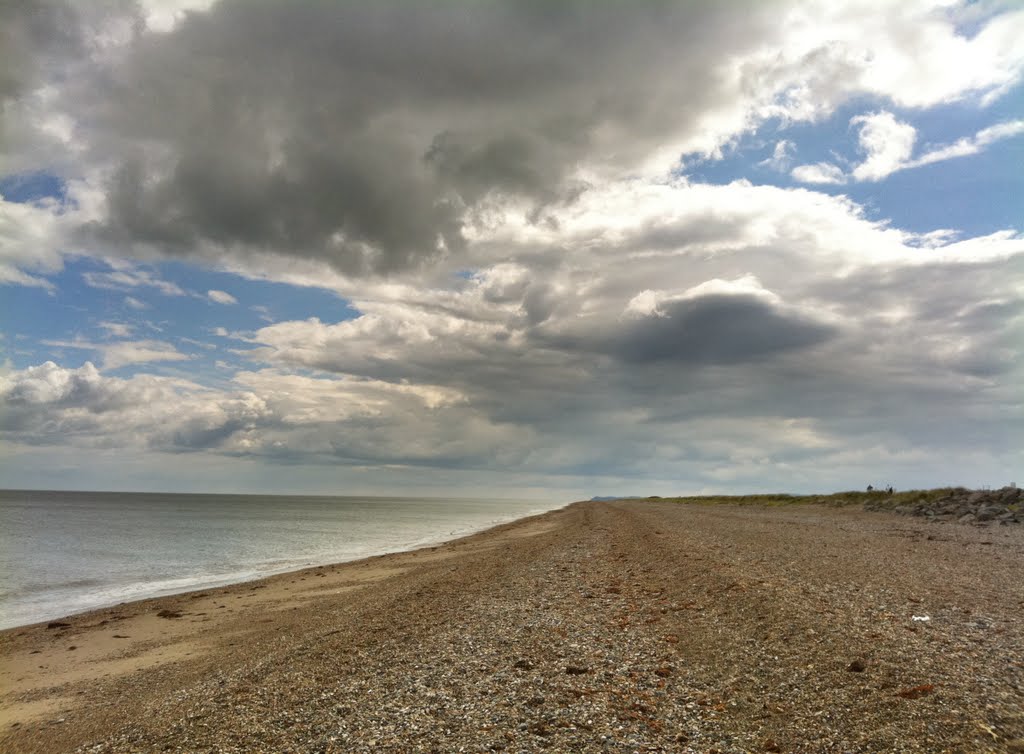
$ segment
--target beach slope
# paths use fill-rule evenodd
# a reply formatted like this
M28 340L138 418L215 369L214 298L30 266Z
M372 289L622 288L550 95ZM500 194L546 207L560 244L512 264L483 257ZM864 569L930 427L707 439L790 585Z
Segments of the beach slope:
M647 501L590 502L505 525L439 547L277 576L263 581L122 605L56 622L0 632L0 752L255 751L334 752L566 751L823 752L1024 752L1024 527L936 524L880 512L810 506L776 508L690 505Z

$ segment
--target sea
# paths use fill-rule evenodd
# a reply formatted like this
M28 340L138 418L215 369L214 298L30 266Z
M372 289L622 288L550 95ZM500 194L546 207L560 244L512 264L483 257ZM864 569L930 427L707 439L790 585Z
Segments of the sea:
M520 518L561 507L566 503L495 499L329 496L290 496L0 490L0 628L11 628L128 601L239 582L306 567L346 561L434 544Z

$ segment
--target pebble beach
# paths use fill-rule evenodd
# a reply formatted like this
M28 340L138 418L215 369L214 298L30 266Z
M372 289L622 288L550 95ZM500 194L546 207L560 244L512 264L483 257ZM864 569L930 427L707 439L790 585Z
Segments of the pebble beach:
M303 571L217 589L137 602L0 633L0 752L707 752L1024 752L1024 526L989 526L811 504L776 508L642 501L582 502L431 548Z

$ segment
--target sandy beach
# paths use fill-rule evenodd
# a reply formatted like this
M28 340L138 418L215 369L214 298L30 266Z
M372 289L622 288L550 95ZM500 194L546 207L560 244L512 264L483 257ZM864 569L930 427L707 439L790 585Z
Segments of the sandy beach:
M0 633L0 752L268 751L317 752L585 751L802 752L1024 752L1024 527L933 523L888 513L814 506L771 508L624 502L580 503L435 547L276 576L261 581L132 603Z

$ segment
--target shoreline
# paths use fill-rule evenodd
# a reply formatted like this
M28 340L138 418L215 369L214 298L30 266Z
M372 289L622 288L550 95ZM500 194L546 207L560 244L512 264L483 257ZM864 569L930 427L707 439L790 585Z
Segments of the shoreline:
M343 561L312 565L239 581L128 600L6 628L0 630L0 688L4 693L0 706L0 734L58 714L68 700L64 693L41 694L47 689L57 689L69 683L87 683L143 671L195 657L197 650L190 645L197 633L216 633L245 610L297 608L309 599L329 593L356 591L411 567L449 555L506 536L532 536L541 520L565 510L575 503L506 521L448 538ZM230 605L231 600L245 600L239 608ZM11 698L30 697L28 701L11 703Z
M269 577L263 580L129 603L76 616L51 629L44 623L0 632L0 751L108 753L163 750L239 752L262 750L325 752L535 751L828 752L1024 752L1024 662L1024 595L1024 530L929 523L887 513L821 507L697 506L662 502L582 502L506 523L444 544Z
M125 604L164 597L168 597L238 585L314 568L357 562L369 558L402 553L437 546L466 537L475 535L506 524L561 509L572 503L563 504L559 507L545 508L539 502L537 509L506 519L499 517L481 524L476 524L380 550L369 550L347 557L326 557L321 561L316 561L265 570L258 566L244 575L205 579L202 574L179 577L183 579L193 578L193 582L185 586L151 590L146 587L147 582L114 586L109 589L131 590L138 585L138 594L124 594L120 597L99 600L68 612L56 610L52 611L37 611L41 614L23 622L7 625L0 624L0 632L29 627L46 622L62 620Z

